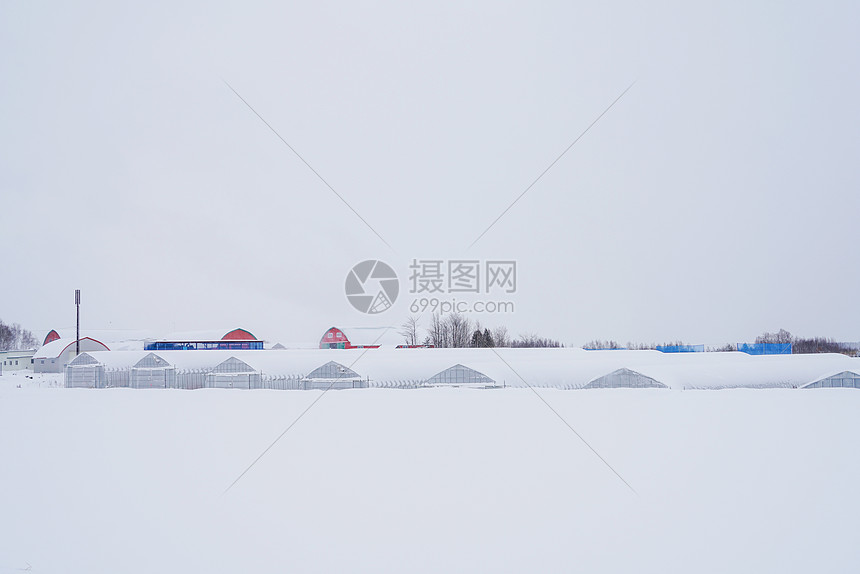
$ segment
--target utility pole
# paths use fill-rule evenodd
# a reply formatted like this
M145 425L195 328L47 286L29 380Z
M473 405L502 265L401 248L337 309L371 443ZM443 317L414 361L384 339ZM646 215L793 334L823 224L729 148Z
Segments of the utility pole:
M76 315L76 356L79 355L80 327L80 290L76 288L75 293Z

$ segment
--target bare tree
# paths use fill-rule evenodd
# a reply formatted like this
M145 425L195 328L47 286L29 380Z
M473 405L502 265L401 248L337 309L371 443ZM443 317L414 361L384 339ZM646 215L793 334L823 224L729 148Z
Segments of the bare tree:
M729 352L736 351L736 345L731 343L727 343L727 344L721 347L717 347L712 349L710 349L710 351L715 352Z
M511 342L511 347L528 348L552 348L563 347L563 345L558 341L543 337L540 337L535 334L526 334L524 335L520 335L518 339Z
M856 350L835 341L835 340L822 337L815 337L811 338L795 338L793 342L793 347L792 352L796 354L819 353L840 353L852 356L856 356Z
M38 341L33 335L30 331L26 329L22 331L20 348L25 349L34 349L40 346Z
M0 320L0 350L21 349L30 349L35 348L39 345L37 341L29 330L22 328L20 324L15 323L11 325L7 325Z
M462 348L469 346L471 331L471 323L469 319L458 313L452 313L445 319L448 325L449 335L449 347Z
M409 316L401 326L400 335L404 337L407 345L418 345L418 332L419 324L417 316Z
M447 321L442 319L441 315L434 313L431 317L431 323L428 332L428 342L438 348L443 348L448 347L448 326Z
M503 324L494 328L492 332L492 337L495 347L506 347L510 346L510 340L507 329Z
M12 327L7 325L0 321L0 350L6 350L14 348L15 341L16 337L15 333Z
M772 333L766 332L756 338L755 342L758 344L761 343L777 343L782 344L791 343L793 339L791 333L781 328L777 333Z
M588 342L582 346L583 349L594 350L616 350L621 348L617 342L613 340L604 341L600 340L593 340Z

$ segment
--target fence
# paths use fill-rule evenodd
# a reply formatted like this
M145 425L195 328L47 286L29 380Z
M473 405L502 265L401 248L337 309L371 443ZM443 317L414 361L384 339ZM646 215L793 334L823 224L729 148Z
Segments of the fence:
M389 389L393 388L402 389L412 389L424 386L424 381L420 380L393 380L389 381L369 381L368 386L372 388L385 388Z
M738 351L753 355L773 355L792 354L792 343L755 343L751 344L747 343L738 343L736 346Z
M705 351L705 345L657 345L655 350L665 353L680 353L701 352Z
M130 387L130 369L108 369L106 372L106 386L111 387Z

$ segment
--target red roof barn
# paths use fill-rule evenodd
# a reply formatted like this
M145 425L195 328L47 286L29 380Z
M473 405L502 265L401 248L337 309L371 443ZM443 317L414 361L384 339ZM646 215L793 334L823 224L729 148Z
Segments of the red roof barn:
M256 341L257 339L253 334L246 330L239 328L237 328L225 334L222 338L222 340L229 340L252 341Z
M46 336L43 343L43 346L46 345L51 342L57 340L61 338L59 334L58 334L56 330L51 330Z

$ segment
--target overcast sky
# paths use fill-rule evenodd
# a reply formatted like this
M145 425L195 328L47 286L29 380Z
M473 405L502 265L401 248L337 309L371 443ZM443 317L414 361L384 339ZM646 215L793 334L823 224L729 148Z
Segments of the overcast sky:
M517 260L517 293L482 300L512 300L515 313L471 315L487 325L507 324L512 334L536 332L577 346L591 339L718 344L749 340L766 329L860 341L860 166L860 5L856 2L627 2L374 2L232 3L145 2L132 9L113 2L46 3L8 0L0 8L0 225L3 248L1 318L37 332L74 324L73 290L82 289L84 327L167 331L243 327L270 340L313 345L329 325L399 325L409 313L408 272L411 260ZM355 311L343 293L348 269L365 259L384 259L402 279L395 307L374 316ZM225 80L390 244L390 249L224 84ZM474 240L634 81L633 87L470 249Z

